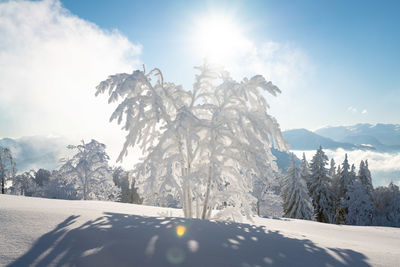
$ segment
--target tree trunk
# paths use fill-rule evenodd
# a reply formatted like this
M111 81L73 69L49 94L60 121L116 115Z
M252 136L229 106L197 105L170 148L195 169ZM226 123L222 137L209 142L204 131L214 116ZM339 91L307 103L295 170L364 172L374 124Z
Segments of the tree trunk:
M207 186L205 198L203 208L202 217L200 218L205 219L206 219L206 214L208 206L209 197L211 184L212 168L212 167L210 164L209 170L209 174L207 182Z
M1 181L1 194L5 194L5 185L4 178L2 178Z

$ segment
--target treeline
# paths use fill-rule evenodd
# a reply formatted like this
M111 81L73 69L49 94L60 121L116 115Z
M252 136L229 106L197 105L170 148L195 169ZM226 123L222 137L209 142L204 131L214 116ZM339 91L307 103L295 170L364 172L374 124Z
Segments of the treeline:
M38 171L32 170L18 174L16 174L16 166L10 150L6 148L0 149L0 173L2 193L38 197L75 200L96 200L117 201L129 203L141 203L142 199L138 195L134 180L130 172L124 170L120 167L110 167L108 163L109 158L105 151L105 145L94 140L88 143L82 142L81 144L68 146L69 149L76 151L76 153L71 159L61 159L62 166L57 170L51 170L39 169ZM11 183L11 187L6 185Z
M389 226L400 227L400 194L399 187L391 183L387 186L374 188L372 184L372 180L368 165L368 161L361 161L357 172L354 164L350 165L346 154L343 163L338 166L332 158L330 161L330 165L328 169L328 159L321 146L316 152L310 163L306 159L304 154L300 165L297 167L293 158L287 172L282 181L282 189L281 193L283 200L284 217L312 220L320 222L337 224L358 225L366 225Z

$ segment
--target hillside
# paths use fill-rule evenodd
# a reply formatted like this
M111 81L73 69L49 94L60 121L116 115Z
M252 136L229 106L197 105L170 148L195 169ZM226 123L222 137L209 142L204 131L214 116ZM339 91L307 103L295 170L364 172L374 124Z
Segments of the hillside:
M180 219L181 210L117 203L109 202L54 200L5 195L0 195L0 265L21 266L183 266L394 266L400 262L400 229L384 227L364 227L331 225L308 221L273 218L254 218L253 224Z

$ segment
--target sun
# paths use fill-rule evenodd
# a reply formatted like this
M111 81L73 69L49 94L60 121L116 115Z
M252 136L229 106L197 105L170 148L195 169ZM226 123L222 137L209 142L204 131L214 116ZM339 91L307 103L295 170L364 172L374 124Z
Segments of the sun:
M212 16L206 16L201 18L196 21L193 34L195 47L200 56L216 63L222 63L241 51L246 50L250 44L243 34L243 30L231 17L214 15Z

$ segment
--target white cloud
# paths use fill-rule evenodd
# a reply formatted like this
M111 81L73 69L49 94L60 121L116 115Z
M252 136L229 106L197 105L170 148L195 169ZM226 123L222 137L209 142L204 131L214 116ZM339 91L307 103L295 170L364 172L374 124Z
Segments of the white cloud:
M361 113L363 114L367 114L369 112L365 109L363 109Z
M307 83L309 79L314 73L314 68L308 57L304 51L292 44L268 41L258 44L246 39L246 46L241 46L241 51L236 51L232 57L224 63L226 67L236 79L241 79L245 76L250 76L256 74L261 74L282 89L285 94L296 90L303 85Z
M347 110L353 113L357 113L357 108L356 108L352 106L350 106L350 108L349 106Z
M62 7L58 0L48 0L39 2L13 1L0 3L0 119L8 122L0 121L0 136L16 136L54 133L79 138L96 138L115 148L114 155L120 149L123 139L121 130L115 125L110 124L108 120L113 108L106 100L94 97L95 86L110 75L120 72L130 72L139 65L138 56L141 52L141 46L133 44L117 31L105 31L94 24L79 18Z

